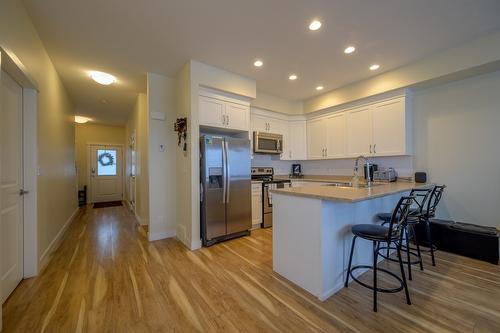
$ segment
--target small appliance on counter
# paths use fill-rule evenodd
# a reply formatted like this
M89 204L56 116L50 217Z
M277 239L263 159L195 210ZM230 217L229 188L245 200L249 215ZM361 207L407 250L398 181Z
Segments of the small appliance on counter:
M374 171L373 175L373 179L374 181L385 182L395 182L397 179L397 174L394 168L386 168L386 169Z
M301 164L292 164L290 177L293 178L301 178L303 177L301 169Z
M379 165L370 163L369 164L368 160L364 166L364 177L366 181L371 182L374 180L374 172L378 170L378 166Z

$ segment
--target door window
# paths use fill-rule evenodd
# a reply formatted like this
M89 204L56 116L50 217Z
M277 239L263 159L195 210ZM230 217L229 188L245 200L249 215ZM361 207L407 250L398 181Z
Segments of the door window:
M97 159L97 176L117 176L117 149L96 149Z

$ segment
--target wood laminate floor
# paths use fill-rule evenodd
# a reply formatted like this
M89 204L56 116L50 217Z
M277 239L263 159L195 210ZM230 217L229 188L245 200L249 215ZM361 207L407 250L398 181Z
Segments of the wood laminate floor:
M178 240L171 239L148 243L144 230L136 225L132 216L124 206L98 209L83 209L68 231L63 242L48 266L38 277L23 281L3 306L4 332L500 332L500 270L497 266L441 252L437 252L437 267L431 267L429 256L425 256L425 271L414 270L414 280L409 284L413 305L406 305L403 293L391 294L379 294L379 313L372 313L372 295L370 291L355 284L322 302L272 272L272 233L270 229L253 231L251 236L237 239L193 252L188 251ZM391 263L381 264L395 270L397 266ZM371 280L368 272L362 279ZM391 284L381 276L386 286Z

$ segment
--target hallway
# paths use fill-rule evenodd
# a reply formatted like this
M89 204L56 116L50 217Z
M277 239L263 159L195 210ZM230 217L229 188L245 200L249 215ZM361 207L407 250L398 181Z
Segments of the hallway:
M149 243L145 233L124 206L98 209L83 208L73 223L49 265L38 277L23 281L3 307L4 332L188 332L192 331L215 332L261 332L278 331L284 332L407 331L410 324L412 332L493 332L500 324L499 298L500 294L500 267L473 260L438 252L438 266L431 267L429 257L425 258L425 272L416 271L410 286L413 305L407 306L402 295L380 295L380 313L371 312L371 294L356 284L343 290L323 303L272 273L272 235L270 229L256 230L250 236L190 252L175 238Z

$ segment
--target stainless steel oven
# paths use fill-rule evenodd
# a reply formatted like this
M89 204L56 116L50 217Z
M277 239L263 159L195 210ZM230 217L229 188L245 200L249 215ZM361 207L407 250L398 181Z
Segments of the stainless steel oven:
M270 154L281 154L283 151L283 136L280 134L276 134L264 132L254 132L253 139L253 149L255 153Z
M270 193L270 190L282 188L288 188L292 186L290 180L274 180L269 182L263 182L263 220L262 227L264 228L271 227L273 223L272 206L272 193Z

